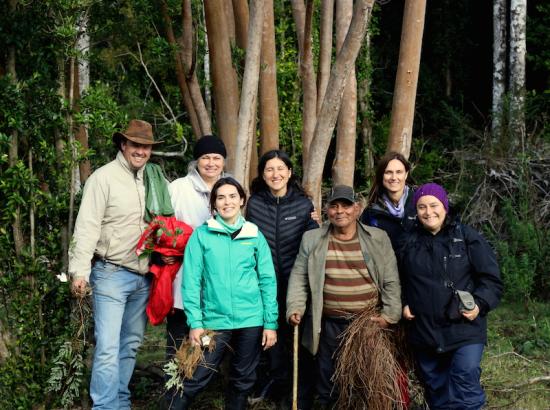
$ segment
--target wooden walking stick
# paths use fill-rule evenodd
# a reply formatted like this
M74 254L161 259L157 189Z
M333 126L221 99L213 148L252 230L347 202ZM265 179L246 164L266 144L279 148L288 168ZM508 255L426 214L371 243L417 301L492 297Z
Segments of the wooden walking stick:
M297 402L298 400L298 358L299 336L299 325L294 326L293 349L293 378L292 401L292 410L298 410Z

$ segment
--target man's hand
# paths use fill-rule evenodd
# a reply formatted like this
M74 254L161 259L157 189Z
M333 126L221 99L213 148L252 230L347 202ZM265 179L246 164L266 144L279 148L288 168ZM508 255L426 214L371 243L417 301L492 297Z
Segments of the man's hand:
M415 315L413 315L408 305L405 305L403 308L403 314L402 314L404 319L409 320L409 321L414 319L415 317Z
M199 346L199 348L202 344L201 340L201 336L204 332L204 328L197 328L195 329L191 329L189 333L189 339L191 342L192 346Z
M263 350L266 350L272 347L277 341L277 334L275 330L264 329L263 331L262 342Z
M320 225L321 225L321 222L320 217L317 211L317 210L314 209L311 213L310 216L312 220L313 220Z
M298 326L300 324L301 320L301 315L298 313L293 313L289 318L289 323L294 326Z
M371 321L376 322L379 326L380 328L384 329L389 327L389 322L386 321L383 317L379 316L374 316L370 318Z
M169 256L161 255L161 260L162 260L164 264L168 265L175 264L177 261L177 257L173 256Z
M462 316L471 321L475 320L479 314L479 308L477 304L476 304L473 310L469 311L462 311Z
M80 298L82 298L86 296L88 292L89 288L88 283L84 278L77 278L72 281L72 291L74 295Z

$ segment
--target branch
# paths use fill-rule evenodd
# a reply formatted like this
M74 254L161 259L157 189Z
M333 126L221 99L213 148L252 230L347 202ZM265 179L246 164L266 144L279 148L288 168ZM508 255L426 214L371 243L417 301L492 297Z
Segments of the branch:
M170 106L165 99L162 93L156 83L154 79L149 72L149 71L143 59L141 48L139 43L138 41L137 45L139 53L139 60L147 75L157 91L162 101L169 111L173 119L174 124L175 123L177 122L174 114Z

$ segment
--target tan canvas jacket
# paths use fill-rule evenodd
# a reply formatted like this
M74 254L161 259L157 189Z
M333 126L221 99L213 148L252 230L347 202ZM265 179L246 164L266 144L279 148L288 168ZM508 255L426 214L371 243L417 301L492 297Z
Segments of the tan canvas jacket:
M88 282L91 270L91 261L94 255L142 274L148 273L148 258L138 258L135 252L137 243L147 224L144 220L145 200L145 190L143 178L143 168L134 173L129 167L127 162L122 153L118 152L116 159L98 169L90 176L85 185L82 199L69 252L69 274L74 278L85 278Z
M299 252L289 279L287 298L287 320L292 314L297 313L301 314L304 327L302 343L313 355L317 353L321 328L321 323L323 307L323 292L325 273L325 264L328 248L330 224L325 224L320 228L306 232L302 239ZM378 289L381 303L381 315L390 323L397 323L401 317L401 290L395 255L388 236L385 232L377 228L369 227L357 222L357 231L361 248L369 273ZM308 303L308 294L310 298Z

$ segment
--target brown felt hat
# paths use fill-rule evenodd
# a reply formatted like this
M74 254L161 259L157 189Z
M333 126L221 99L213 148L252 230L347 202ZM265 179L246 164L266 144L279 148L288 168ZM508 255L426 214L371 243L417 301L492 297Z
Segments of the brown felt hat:
M117 132L113 134L113 141L118 147L123 138L125 138L136 143L148 145L157 144L163 141L156 141L155 142L151 124L145 121L134 119L129 122L126 131L122 132Z

